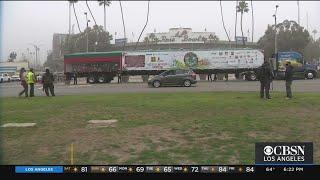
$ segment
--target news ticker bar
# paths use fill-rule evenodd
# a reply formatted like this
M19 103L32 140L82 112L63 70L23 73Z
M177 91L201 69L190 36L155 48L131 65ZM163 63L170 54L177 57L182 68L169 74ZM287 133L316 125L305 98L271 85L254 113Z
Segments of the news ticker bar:
M105 165L92 165L88 166L84 165L66 165L62 166L10 166L6 168L13 173L23 174L28 173L34 174L45 173L53 174L58 173L63 174L84 174L89 173L112 174L126 174L159 173L177 173L175 174L184 173L199 173L208 174L231 173L245 174L264 173L293 173L316 172L320 172L320 165L203 165L153 165L150 166L146 165Z

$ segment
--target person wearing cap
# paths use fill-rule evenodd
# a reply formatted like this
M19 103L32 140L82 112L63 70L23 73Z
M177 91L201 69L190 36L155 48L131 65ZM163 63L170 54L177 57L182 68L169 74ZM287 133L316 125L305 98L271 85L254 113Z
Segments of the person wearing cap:
M19 76L20 76L21 85L23 86L23 90L19 93L19 97L24 93L26 98L27 96L28 98L28 87L26 75L26 71L25 68L21 68Z
M34 85L36 81L36 79L35 75L33 71L33 68L30 68L28 73L27 74L27 83L30 87L30 94L29 92L30 97L34 97Z
M55 96L54 89L54 83L53 85L54 79L53 75L49 70L49 68L46 68L46 71L42 77L43 87L44 90L47 96L49 96L49 89L51 94L53 96Z
M290 99L292 98L292 94L291 87L293 79L293 66L292 66L290 61L287 61L286 64L285 76L286 86L286 99Z

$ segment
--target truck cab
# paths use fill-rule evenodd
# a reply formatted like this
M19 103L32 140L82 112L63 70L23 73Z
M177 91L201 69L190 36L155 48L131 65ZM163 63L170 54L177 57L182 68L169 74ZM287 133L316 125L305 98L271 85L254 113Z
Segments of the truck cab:
M276 61L274 71L275 69L275 78L278 79L284 79L285 71L285 66L286 62L290 61L292 66L293 66L293 78L296 79L312 79L316 77L317 77L317 71L316 66L310 65L305 63L301 54L297 52L292 51L288 51L286 52L278 52L276 57L274 54L273 57Z

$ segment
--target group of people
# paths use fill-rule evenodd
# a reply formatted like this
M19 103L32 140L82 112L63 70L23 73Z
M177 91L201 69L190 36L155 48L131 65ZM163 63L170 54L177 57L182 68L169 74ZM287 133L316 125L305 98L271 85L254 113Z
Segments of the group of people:
M28 72L27 73L25 68L21 68L20 72L20 76L21 84L23 88L23 90L19 93L19 97L25 94L25 97L34 97L34 85L35 85L37 81L33 68L30 68ZM53 81L54 83L54 77L52 73L50 72L48 68L46 68L46 72L43 74L42 78L43 90L48 97L49 95L49 90L51 94L51 96L55 96L54 90L54 86ZM28 92L29 87L30 87L30 91Z
M270 92L269 94L270 89L270 85L274 78L274 75L272 67L269 61L265 59L264 63L262 65L259 70L258 77L258 78L260 81L260 98L265 99L263 98L270 99L271 99ZM290 61L289 61L285 63L286 67L285 74L286 99L290 99L292 98L292 94L291 87L293 79L293 66L292 66Z

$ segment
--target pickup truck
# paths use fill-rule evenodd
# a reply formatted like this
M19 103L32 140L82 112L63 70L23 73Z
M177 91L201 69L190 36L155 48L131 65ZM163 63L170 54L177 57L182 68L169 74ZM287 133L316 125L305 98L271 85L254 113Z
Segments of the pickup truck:
M8 74L4 73L5 74L1 74L0 77L0 83L6 82L10 82L11 80L11 78Z

